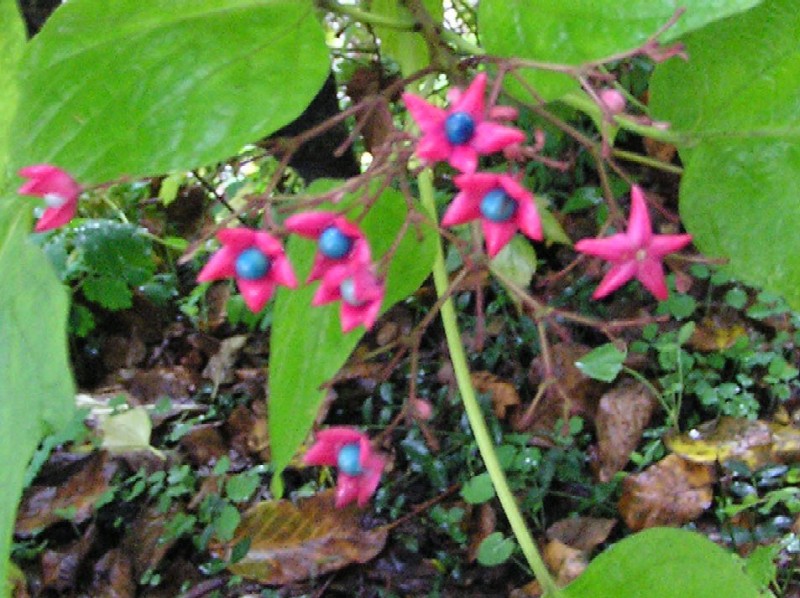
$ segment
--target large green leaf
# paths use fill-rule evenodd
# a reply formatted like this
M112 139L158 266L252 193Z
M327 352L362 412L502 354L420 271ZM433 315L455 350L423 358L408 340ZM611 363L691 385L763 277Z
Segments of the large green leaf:
M374 29L380 38L382 52L393 58L397 61L404 76L410 75L426 66L430 63L429 51L425 40L419 32L402 31L395 28L383 26L375 26ZM371 12L394 20L411 19L411 14L408 9L402 6L400 0L372 0ZM443 17L443 7L442 0L423 0L423 4L428 12L435 21L440 23Z
M596 557L581 576L563 591L567 598L591 598L604 597L625 598L722 598L757 598L760 594L753 580L746 575L741 561L700 534L679 529L653 528L628 537Z
M706 254L730 259L727 270L736 277L783 294L795 309L800 309L800 236L796 235L800 222L800 117L800 52L796 43L800 36L800 13L794 0L770 0L755 10L711 26L686 37L685 41L692 60L687 63L671 62L657 68L650 91L654 117L671 121L675 132L687 138L687 145L680 150L686 166L680 192L680 213L698 248Z
M5 595L6 566L17 506L21 494L25 469L41 438L70 421L74 408L74 389L68 363L66 328L68 297L42 250L28 242L30 226L30 209L27 201L6 196L0 202L0 270L2 277L0 288L0 458L3 464L0 470L0 594Z
M667 42L716 20L756 6L761 0L632 0L614 2L599 2L595 0L537 0L534 4L529 0L482 0L479 7L479 21L482 44L489 54L510 57L517 57L546 63L576 65L603 59L617 53L633 49L640 45L666 24L680 6L687 10L677 23L659 38ZM529 70L524 73L525 80L546 100L556 99L577 87L577 83L568 76L551 72ZM525 97L530 97L520 85L510 82L512 91Z
M291 291L279 289L274 307L269 369L270 398L268 414L272 462L278 473L286 466L308 435L325 394L321 385L333 377L345 362L363 334L364 328L360 327L346 335L341 332L338 303L319 307L311 307L311 300L317 283ZM430 273L435 250L435 234L429 229L417 231L413 226L403 238L392 260L386 280L386 293L383 310L413 293ZM407 209L403 196L395 190L386 189L360 224L368 239L374 256L378 258L386 252L394 241L405 218ZM291 238L287 251L299 277L305 277L310 269L316 246L308 240Z
M137 176L188 168L226 158L297 117L320 89L329 71L328 51L311 0L72 0L59 8L31 43L23 61L20 109L14 122L15 166L49 161L67 169L82 182L99 182L126 175Z
M0 0L0 91L0 147L0 193L8 174L8 170L10 144L9 127L17 106L18 88L16 80L19 62L23 52L25 41L25 29L14 0Z

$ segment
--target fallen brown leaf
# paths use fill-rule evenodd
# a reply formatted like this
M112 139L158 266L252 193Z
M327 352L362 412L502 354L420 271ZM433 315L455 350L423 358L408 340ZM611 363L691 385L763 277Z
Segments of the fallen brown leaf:
M598 441L599 470L597 476L600 482L609 482L616 473L624 468L628 461L631 453L636 448L657 404L650 390L642 382L625 379L601 397L597 412L595 424Z
M470 539L467 554L467 561L471 563L477 559L478 550L482 541L496 530L496 525L497 519L495 511L488 501L479 505L474 514L474 521L471 527Z
M483 371L480 371L471 373L471 379L476 391L491 394L493 409L498 419L505 419L507 410L509 408L520 404L520 400L519 395L515 387L510 383L489 372Z
M556 583L560 586L566 585L575 579L586 569L588 562L584 551L569 546L557 540L552 540L545 545L542 556L549 569L555 573L556 577Z
M670 455L640 473L628 476L623 483L622 495L618 504L619 512L630 529L636 531L655 526L680 526L694 520L711 505L713 496L712 487L715 478L713 466L689 462L676 455Z
M250 550L240 561L228 567L232 573L266 584L281 585L309 579L344 567L353 563L364 563L375 557L384 547L388 533L385 527L364 530L359 523L363 510L352 505L341 509L334 508L334 490L328 490L294 504L287 500L268 501L257 504L245 513L231 543L224 547L216 547L213 551L228 560L232 547L245 538L251 539Z
M46 550L41 554L42 576L42 589L56 591L62 594L75 587L78 581L78 576L86 558L97 539L97 528L91 524L80 539L61 550Z
M128 555L121 548L114 548L103 555L94 566L92 586L88 595L93 596L101 596L109 598L135 598L137 584L133 576L133 569Z
M592 550L600 544L605 542L617 521L613 519L586 517L573 517L560 520L552 525L547 529L547 537L551 540L557 540L573 548L587 552Z

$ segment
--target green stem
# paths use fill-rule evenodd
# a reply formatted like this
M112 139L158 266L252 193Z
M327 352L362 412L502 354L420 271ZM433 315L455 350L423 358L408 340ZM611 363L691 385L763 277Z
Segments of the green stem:
M544 563L511 491L498 458L471 381L471 377L458 326L452 297L443 302L440 311L454 372L465 410L483 461L489 474L500 502L522 551L535 576L545 591L545 596L556 598L563 596L548 571ZM435 223L437 219L431 170L426 168L418 177L418 181L422 205ZM441 242L439 242L433 268L433 277L437 293L440 297L446 294L449 284Z

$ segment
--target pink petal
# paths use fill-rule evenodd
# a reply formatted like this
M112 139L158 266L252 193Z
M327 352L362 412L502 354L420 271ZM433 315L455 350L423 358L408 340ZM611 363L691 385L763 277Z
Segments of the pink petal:
M502 223L493 222L485 218L481 220L486 246L488 257L495 257L502 249L513 237L517 230L517 225L514 219Z
M637 272L637 263L633 260L614 265L608 272L602 280L593 294L593 299L601 299L616 290L635 276Z
M253 245L270 258L273 259L284 254L282 243L278 240L267 233L263 232L257 232L254 236L253 241Z
M446 111L429 103L424 99L413 94L407 93L403 93L402 98L408 110L423 133L443 128L447 115Z
M658 300L665 300L668 296L668 290L665 279L662 263L657 259L647 258L640 263L636 277Z
M64 170L49 164L40 164L21 168L18 174L23 177L31 179L19 188L18 193L25 195L43 196L49 193L57 194L68 201L75 200L82 190L79 184Z
M297 281L290 262L282 252L281 255L273 258L272 264L268 275L273 279L275 283L293 289L297 287Z
M490 191L501 186L503 176L492 173L487 173L477 172L457 175L454 179L456 186L464 192L470 194L473 199L479 201Z
M339 472L337 482L337 486L335 496L335 504L337 508L341 508L352 502L358 498L361 484L361 476L355 477Z
M448 227L468 222L477 219L481 217L479 202L471 199L466 192L458 193L446 210L441 222L442 226Z
M652 229L643 190L637 185L633 185L631 189L631 207L628 224L627 233L633 247L640 248L646 247L650 241L652 234Z
M361 432L349 426L333 426L315 433L315 442L308 450L304 456L304 463L311 465L337 465L339 452L344 445L357 443L362 447L365 440L369 448L369 444L367 436Z
M627 234L623 233L618 233L609 237L592 239L582 239L575 244L576 251L589 255L599 257L605 260L613 261L617 262L628 259L632 259L637 249L632 243Z
M380 482L384 465L384 461L377 456L373 456L373 460L367 468L365 468L360 480L357 504L362 507L366 505L369 500L375 492Z
M256 231L248 228L227 228L218 232L216 236L220 243L234 250L237 254L252 246L255 241Z
M654 257L662 257L666 255L680 250L692 242L692 236L689 234L682 234L678 235L654 235L651 240L647 250L648 255Z
M371 300L359 306L353 306L342 300L340 314L342 331L346 333L352 330L362 323L368 331L372 328L380 312L381 300Z
M333 212L323 212L308 212L296 214L289 217L285 220L284 225L290 232L306 237L315 239L319 237L322 232L331 225L338 215Z
M444 161L450 156L452 147L446 138L443 131L440 133L431 132L422 137L417 143L415 151L416 155L421 159L433 162Z
M484 100L487 81L487 77L486 73L479 73L455 103L451 105L449 112L451 114L455 112L465 112L471 115L477 124L485 118L484 107Z
M232 277L236 276L235 265L235 260L240 252L235 250L228 246L224 246L213 255L201 270L197 277L197 282L203 282Z
M508 146L521 143L525 140L525 136L523 132L515 128L497 124L489 121L485 121L478 124L476 128L475 133L469 145L475 149L479 154L484 155L497 152Z
M257 313L261 311L272 296L275 289L275 283L269 274L265 277L257 280L247 280L239 278L236 279L237 285L245 303L252 312Z
M535 202L531 196L531 200L518 200L518 211L516 215L516 220L522 233L532 240L543 240L543 234L541 222Z
M451 166L462 172L469 173L474 173L477 168L478 160L478 155L475 149L469 145L457 145L452 146L448 161Z
M41 232L57 228L62 226L69 222L75 215L77 208L77 201L70 201L57 208L49 208L45 210L35 226L35 232Z

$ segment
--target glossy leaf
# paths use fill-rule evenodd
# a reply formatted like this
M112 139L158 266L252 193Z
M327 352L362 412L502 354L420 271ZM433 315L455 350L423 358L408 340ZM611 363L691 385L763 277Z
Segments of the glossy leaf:
M296 118L320 89L330 70L325 38L311 0L116 0L112 2L73 0L60 7L30 44L22 65L20 108L14 123L15 166L49 161L68 170L83 183L100 182L122 176L157 174L221 160Z
M56 277L48 260L40 249L28 241L31 221L28 201L4 196L0 202L0 270L3 274L0 290L0 456L4 464L0 471L0 486L3 490L0 501L0 584L4 583L12 530L26 467L42 437L64 425L70 420L74 409L74 388L69 366L66 339L68 304L67 293Z
M688 32L759 4L760 0L688 0L681 2L673 0L628 0L624 2L598 2L594 0L538 0L534 8L529 0L482 0L479 7L480 34L485 49L489 54L510 57L514 56L539 62L576 65L604 59L617 53L633 49L642 44L670 20L679 6L687 10L677 23L659 38L665 42L671 41ZM578 87L575 80L565 75L539 70L526 70L524 74L525 80L546 100L553 100ZM531 97L519 84L510 84L511 90L524 97Z
M316 289L317 283L289 291L282 288L278 290L274 307L270 354L270 396L268 417L273 465L278 473L287 465L309 433L325 394L321 386L341 368L364 333L364 327L359 327L346 335L341 332L338 302L320 307L311 307L311 299ZM382 311L416 291L431 271L435 247L435 237L431 229L410 227L392 260L386 280L386 293ZM406 214L406 205L401 193L388 188L381 195L362 222L361 227L368 239L374 258L379 259L392 245ZM304 280L310 269L316 247L314 243L294 236L287 245L287 253L300 279Z
M381 40L381 51L397 61L404 76L411 75L416 71L427 66L430 62L429 50L424 38L419 32L404 31L391 27L383 27L375 25L374 29ZM395 20L406 20L411 21L412 16L408 9L401 5L400 0L372 0L371 11L376 14ZM423 0L422 4L436 22L441 22L443 15L443 9L442 0Z
M685 38L691 61L687 63L670 62L659 67L654 76L651 93L654 117L672 122L673 130L687 140L680 153L687 165L680 189L680 213L698 248L709 256L729 258L726 272L748 282L782 294L793 308L800 309L800 237L795 233L800 225L800 116L795 107L800 103L800 63L795 46L800 35L800 14L792 0L772 0L750 12L716 24Z
M594 558L585 572L562 592L569 598L592 598L600 596L613 596L617 598L631 598L645 596L657 596L661 598L683 598L689 596L693 598L753 598L759 595L758 589L750 577L745 574L741 561L700 534L679 529L653 528L628 537Z

